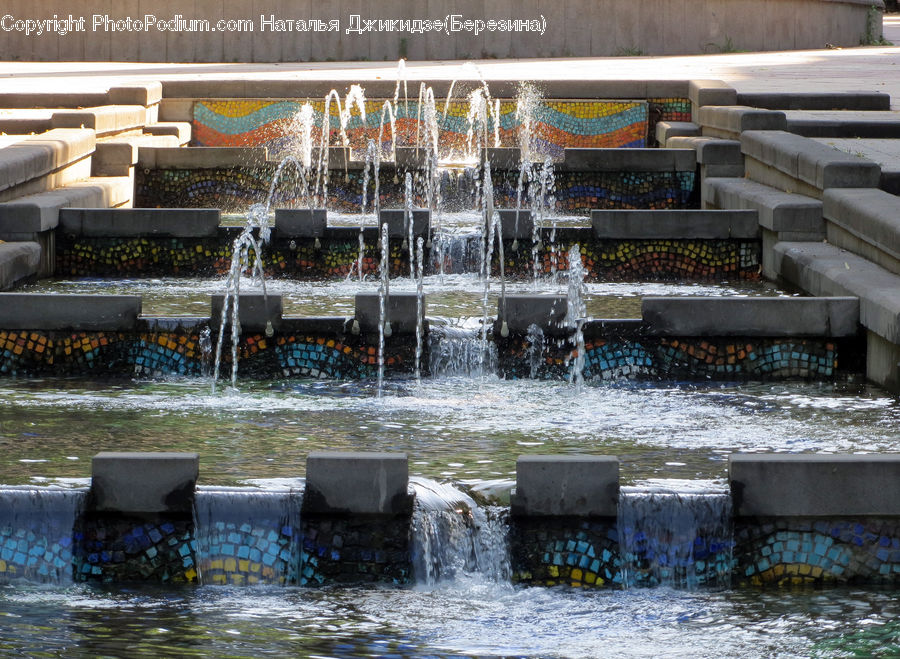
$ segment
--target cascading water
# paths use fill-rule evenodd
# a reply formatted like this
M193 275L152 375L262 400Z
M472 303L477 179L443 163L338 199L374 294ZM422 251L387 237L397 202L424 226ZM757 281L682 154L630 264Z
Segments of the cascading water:
M62 585L73 583L73 531L75 523L86 501L87 490L14 488L0 490L0 584L15 580Z
M378 372L377 377L377 397L381 398L383 394L383 384L385 367L384 352L385 338L392 334L387 304L389 296L390 282L390 265L389 236L388 225L384 223L381 228L381 248L379 298L379 343L377 355Z
M505 509L491 506L481 507L468 495L452 486L413 476L410 481L416 493L416 501L412 521L412 547L413 571L417 583L428 586L470 578L474 578L496 583L508 583L510 576L507 518Z
M574 384L579 392L583 384L583 374L585 359L585 347L583 327L586 317L586 307L584 299L585 294L584 285L585 269L582 261L580 245L574 244L570 249L568 256L568 280L566 326L572 332L573 350L569 380L569 384Z
M693 481L690 490L678 484L649 487L621 487L618 511L618 528L623 557L623 573L625 586L666 586L687 589L700 587L729 588L732 565L732 502L730 494L726 489L712 486L701 488Z
M415 375L417 387L421 387L421 360L423 348L424 330L424 239L420 236L417 240L416 259L417 270L416 277L417 304L416 315L416 342L415 365Z
M480 378L497 373L498 355L496 346L492 341L485 347L481 337L481 329L433 324L429 326L428 341L429 371L432 377L453 377Z
M268 491L248 492L246 488L200 488L195 492L194 513L198 574L200 584L231 584L240 585L296 583L299 563L300 512L303 490Z
M529 365L529 375L532 380L537 378L543 365L544 361L545 338L544 333L540 326L532 324L528 326L526 334L526 341L527 347L526 352Z

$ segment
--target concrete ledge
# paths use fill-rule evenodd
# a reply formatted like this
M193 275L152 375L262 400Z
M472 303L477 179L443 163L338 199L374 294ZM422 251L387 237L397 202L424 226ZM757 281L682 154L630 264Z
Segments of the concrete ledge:
M15 283L36 275L39 271L41 260L41 248L39 244L34 242L20 242L10 243L0 242L0 290L10 289Z
M505 314L502 299L498 300L498 321L506 321L510 332L525 333L531 325L537 325L546 333L559 334L563 328L567 311L567 297L562 295L521 294L507 294L505 299L506 303Z
M518 457L516 472L516 488L511 497L512 516L520 517L543 516L612 517L617 515L619 489L619 459L613 456L575 455L529 455Z
M156 123L144 126L143 130L144 134L156 136L168 136L175 137L181 146L187 145L190 142L192 131L190 122L165 122L161 121Z
M0 107L17 109L40 108L56 109L63 108L78 108L103 105L108 102L108 94L104 92L35 92L16 92L0 93Z
M109 331L134 329L141 311L142 301L140 296L112 295L65 295L18 293L0 293L0 328L6 329L59 330L90 330Z
M219 209L183 209L149 208L106 209L86 208L64 208L59 210L59 225L63 232L75 236L98 237L140 237L147 236L170 237L215 237L218 233L220 214Z
M894 112L796 111L789 111L787 115L787 131L806 137L817 138L831 137L836 138L860 138L895 139L900 138L900 113Z
M0 192L53 172L89 156L94 152L96 140L93 130L71 129L55 129L39 135L27 137L0 149Z
M480 162L490 162L492 171L503 170L519 170L521 163L521 150L517 147L491 147L481 150L480 158Z
M611 172L632 171L647 172L696 171L696 160L694 152L686 149L624 148L609 149L565 148L564 153L564 161L556 166L557 171L594 171Z
M157 104L162 100L162 86L161 82L155 81L150 82L132 83L122 85L114 86L109 89L108 96L109 103L115 105L138 105L146 107Z
M238 302L239 321L243 332L261 332L267 330L267 323L271 323L273 328L277 330L281 325L283 310L283 303L282 296L277 294L270 294L265 296L261 293L241 293ZM212 327L218 329L221 324L221 318L225 295L212 295L211 300L211 310L210 323ZM231 300L225 326L230 328L233 309Z
M772 231L813 232L824 238L825 226L822 214L822 201L802 195L788 193L748 179L722 178L707 178L702 185L702 197L707 208L711 207L721 209L752 209L757 211L760 225Z
M93 130L97 136L107 135L140 129L146 124L146 107L139 105L105 105L98 107L92 107L75 110L61 110L54 113L51 119L51 127L56 128L88 128Z
M642 317L648 332L653 335L681 337L697 336L842 337L856 336L859 331L859 300L854 297L823 298L705 297L644 297L642 303Z
M656 124L655 135L658 144L667 148L672 148L668 143L669 139L675 137L687 137L700 136L701 132L699 126L692 122L673 122L661 121Z
M12 109L2 108L0 112L0 134L13 135L26 135L42 133L51 129L52 110L36 109Z
M600 239L702 239L710 240L731 239L757 239L759 234L758 215L756 210L595 210L590 213L594 236Z
M731 454L729 458L729 478L734 499L734 513L736 517L817 517L900 516L900 455L841 455Z
M695 150L697 162L702 165L735 165L740 167L741 177L743 173L743 157L739 141L712 137L695 136L691 137L686 136L669 138L667 145L670 148L689 148Z
M215 168L223 167L228 168L240 166L245 167L264 167L267 162L267 149L263 147L170 147L166 148L150 147L139 147L138 166L149 169L192 169Z
M900 277L863 258L828 244L816 243L780 242L774 246L775 269L783 279L813 295L824 296L854 296L859 298L860 324L893 344L900 344Z
M704 106L732 106L737 104L737 91L727 83L719 80L712 80L698 79L689 81L688 90L688 97L695 109L698 109Z
M91 509L101 512L140 513L191 512L199 469L199 459L197 453L135 453L101 452L92 458Z
M816 141L844 152L854 157L862 157L878 165L881 171L878 187L889 193L900 196L900 150L897 146L900 142L895 139L849 138L816 138Z
M407 212L405 209L381 209L379 216L379 226L386 224L388 225L388 236L393 237L408 238L409 234ZM414 237L427 235L430 224L431 211L427 209L419 209L417 208L412 210L413 230Z
M890 110L890 95L882 92L858 91L846 92L745 92L737 94L737 104L758 108L763 108L773 110L844 110L869 111Z
M501 234L504 240L531 239L533 235L534 225L530 210L502 209L497 210L499 217L501 230Z
M739 139L741 134L745 131L758 130L777 130L782 131L786 129L786 118L783 112L766 110L734 105L736 106L706 106L699 109L697 115L697 122L701 127L702 135L730 139Z
M296 237L300 238L321 237L325 235L327 226L327 209L291 209L279 208L275 210L274 227L280 237Z
M837 226L858 239L870 245L873 250L884 252L890 259L875 259L871 253L859 254L874 261L900 275L900 268L896 267L900 257L900 198L878 189L868 188L859 189L847 188L826 190L823 199L823 213L829 223ZM829 231L829 241L838 246L859 253L848 245L832 240L834 232Z
M418 300L416 293L403 293L391 292L385 302L386 317L391 327L392 335L411 334L416 333ZM358 293L355 297L355 319L359 322L361 333L378 333L380 318L380 301L378 293ZM426 300L423 298L422 311L423 322L426 308Z
M819 190L835 187L878 187L880 179L880 169L878 165L864 158L858 157L803 137L782 131L748 131L741 135L742 152L747 156L775 169L792 178L797 179Z
M411 513L412 498L408 493L408 459L406 454L397 453L327 452L313 452L308 455L306 465L306 488L303 500L303 513L369 514L374 515L398 515Z

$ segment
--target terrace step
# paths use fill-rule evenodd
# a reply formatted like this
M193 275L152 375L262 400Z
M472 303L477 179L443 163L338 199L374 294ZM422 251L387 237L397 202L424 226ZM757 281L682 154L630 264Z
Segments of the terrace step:
M815 141L859 158L865 158L877 164L881 170L881 175L877 185L883 190L895 195L900 195L900 139L846 139L832 138L824 139L820 138Z
M701 240L756 239L759 231L758 212L754 210L594 210L591 214L591 221L595 237L602 239L645 240L661 240L697 239Z
M773 110L832 110L869 111L890 110L890 95L882 92L856 91L847 92L745 92L737 94L737 103L742 105Z
M0 241L0 290L7 290L21 280L37 275L40 267L41 257L41 246L35 242L21 242L9 243Z
M220 220L220 209L117 208L60 208L59 213L59 227L64 233L74 236L97 237L142 237L146 236L169 237L213 237L218 235Z
M735 105L736 106L707 106L699 108L696 121L701 127L702 135L730 139L739 139L743 132L755 130L786 130L786 118L783 112L767 110Z
M668 148L672 148L667 141L674 137L692 137L701 135L700 127L696 124L692 122L671 122L661 121L656 124L656 131L655 136L658 143L662 146Z
M900 138L900 112L892 111L786 111L787 131L804 137L861 138L896 139Z
M827 223L827 235L829 243L866 258L900 276L900 198L879 189L868 188L856 189L826 189L823 201L823 213Z
M133 167L137 164L140 147L177 148L181 146L176 136L168 135L159 135L137 134L139 135L117 136L101 140L97 142L95 153L92 160L92 176L127 176L133 174Z
M159 121L152 124L146 125L143 130L145 135L166 136L175 136L179 146L187 145L190 141L191 137L191 126L190 122L167 121Z
M52 189L90 175L90 157L95 149L96 137L91 129L54 129L43 134L27 137L12 137L0 138L0 202L25 195Z
M809 240L822 240L825 236L825 227L822 215L822 201L799 194L792 194L752 180L743 178L710 178L703 181L702 196L705 208L720 209L752 209L757 211L760 226L774 232L789 232L795 234L810 234Z
M95 107L61 110L54 112L51 121L51 128L91 128L98 137L112 135L129 131L140 130L148 123L147 108L141 105L106 105Z

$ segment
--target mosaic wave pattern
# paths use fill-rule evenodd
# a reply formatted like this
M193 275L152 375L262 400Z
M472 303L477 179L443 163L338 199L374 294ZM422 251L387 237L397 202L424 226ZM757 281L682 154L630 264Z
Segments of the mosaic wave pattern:
M619 553L618 534L615 523L599 521L553 519L539 520L514 520L511 538L512 579L514 583L550 586L562 584L578 587L622 586L623 582L622 563Z
M735 576L740 585L764 586L768 585L787 586L820 585L826 583L852 583L857 582L895 584L900 582L900 525L896 519L863 518L852 520L842 519L780 518L773 520L760 519L735 524L735 533L737 566Z
M565 148L612 148L645 147L648 133L648 103L640 101L561 100L544 100L535 111L532 148L553 158L561 158ZM288 153L299 148L300 123L297 118L303 103L295 100L232 99L196 101L193 108L192 137L195 146L266 146L273 156ZM357 106L353 105L346 131L349 142L354 149L363 149L368 140L380 140L386 151L391 135L389 115L382 112L384 103L382 99L365 102L365 121ZM446 151L442 156L466 152L469 127L468 115L469 101L437 99L436 103L439 132L438 141ZM397 103L394 129L398 146L413 146L424 143L425 124L422 118L424 110L416 99ZM505 100L500 103L499 145L506 147L518 146L518 133L522 120L516 116L516 101ZM313 144L320 144L325 101L309 101L313 109ZM330 144L341 144L338 104L332 102L329 107ZM491 119L488 132L493 137L495 128Z

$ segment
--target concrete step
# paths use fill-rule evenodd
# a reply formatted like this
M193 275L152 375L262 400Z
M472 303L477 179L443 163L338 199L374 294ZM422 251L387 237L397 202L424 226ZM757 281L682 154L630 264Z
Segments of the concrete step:
M864 257L900 276L900 198L879 189L869 188L827 189L823 199L823 214L827 222L827 236L830 243Z
M832 110L877 111L890 109L890 95L882 92L858 91L846 92L751 92L737 93L737 103L746 106L776 110Z
M96 140L93 130L84 129L55 129L42 134L23 138L13 137L0 142L0 202L27 194L45 191L90 175L90 157L94 152Z
M41 246L35 242L6 242L0 241L0 290L7 290L20 281L37 275L40 266L41 256Z
M787 123L787 132L810 137L900 139L900 111L786 111Z
M144 133L149 135L162 136L173 136L177 138L177 146L187 145L190 141L191 137L191 126L190 122L160 121L153 124L150 124L144 127Z
M116 134L134 130L142 130L148 122L147 108L140 105L105 105L91 108L60 110L54 113L51 120L52 128L89 128L95 131L98 137Z
M45 109L0 109L0 132L9 135L27 135L41 133L51 129L51 121L54 111Z
M830 138L819 138L814 141L860 158L864 158L875 163L880 167L881 171L878 187L887 192L894 195L900 195L900 139L852 139Z
M740 139L741 134L745 131L758 130L776 131L786 129L786 119L783 112L766 110L743 106L705 106L698 109L696 121L701 127L702 135L727 139Z
M759 233L758 214L755 210L595 210L590 213L594 236L601 239L646 240L699 240L756 239Z
M127 176L133 174L132 168L137 164L140 147L161 148L176 148L180 146L178 138L172 135L155 135L142 133L135 135L123 135L102 139L97 142L95 153L92 160L92 176Z
M698 136L701 134L700 127L696 124L692 122L673 122L661 121L656 124L655 134L658 144L664 147L672 148L668 143L668 139L673 137L690 136Z

